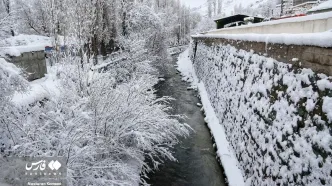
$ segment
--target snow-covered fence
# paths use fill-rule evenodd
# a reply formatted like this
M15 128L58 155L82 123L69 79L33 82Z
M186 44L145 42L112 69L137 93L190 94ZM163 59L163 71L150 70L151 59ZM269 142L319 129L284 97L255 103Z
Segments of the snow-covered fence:
M238 159L245 180L248 185L332 185L332 88L331 77L317 73L310 69L301 67L299 59L295 58L291 60L282 61L283 57L277 60L267 56L266 52L257 52L241 49L237 42L220 39L220 42L196 38L197 44L192 45L191 56L197 76L204 83L212 104L220 122L225 128L227 137ZM287 51L291 52L292 48L282 49L283 45L276 45L280 50L275 49L275 56L282 55ZM253 43L248 42L249 48L253 48ZM266 45L262 45L262 50L266 51ZM317 61L324 59L318 58Z

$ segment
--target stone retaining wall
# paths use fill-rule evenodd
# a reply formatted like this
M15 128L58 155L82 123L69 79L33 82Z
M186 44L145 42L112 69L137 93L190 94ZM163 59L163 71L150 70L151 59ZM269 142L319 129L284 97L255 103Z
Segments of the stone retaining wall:
M332 78L318 72L324 72L331 74L330 70L325 70L332 60L317 56L329 56L328 49L319 49L314 47L300 46L268 45L267 49L265 43L246 42L218 39L203 39L195 38L191 51L191 56L197 76L204 84L210 100L220 122L225 129L227 137L235 153L247 185L255 186L286 185L332 185ZM305 55L313 55L315 60L305 62L305 59L311 59ZM298 57L299 61L290 59ZM304 66L314 69L302 68Z
M255 53L281 61L287 63L292 64L294 68L308 68L312 69L315 73L323 73L332 76L332 48L325 48L314 46L307 46L291 45L279 44L260 42L233 40L218 38L200 38L198 37L194 40L204 42L207 46L218 45L230 45L242 50L249 51L253 50Z

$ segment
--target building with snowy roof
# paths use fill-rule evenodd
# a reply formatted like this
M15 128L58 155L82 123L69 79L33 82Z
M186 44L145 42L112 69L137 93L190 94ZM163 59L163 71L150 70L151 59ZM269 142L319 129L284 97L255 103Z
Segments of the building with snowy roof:
M243 24L245 24L244 21L244 19L249 17L251 16L246 15L238 14L236 15L225 17L219 19L213 20L215 21L217 25L217 29L225 28L228 27L233 27L228 25L232 25L232 23L237 23L233 25L239 26ZM263 21L265 19L258 17L253 17L253 23L258 23Z
M46 64L45 53L44 51L46 46L51 44L50 38L42 36L30 35L24 35L20 35L1 40L0 43L0 58L5 58L7 61L12 63L18 67L22 68L22 69L27 80L32 81L44 77L47 72L47 68Z

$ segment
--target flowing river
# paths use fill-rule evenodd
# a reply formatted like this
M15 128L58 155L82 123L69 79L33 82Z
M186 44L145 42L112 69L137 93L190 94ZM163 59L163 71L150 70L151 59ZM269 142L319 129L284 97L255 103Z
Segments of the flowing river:
M174 147L174 155L178 162L167 161L159 167L157 171L150 173L148 183L154 186L226 186L224 175L222 168L216 159L216 155L210 133L204 121L204 116L200 109L196 104L200 102L196 96L198 93L192 90L187 90L189 83L182 81L180 76L175 67L178 55L175 55L172 62L173 63L165 65L167 70L164 74L163 73L165 81L161 82L155 86L158 96L170 96L177 99L171 102L173 110L171 114L183 114L187 116L185 122L191 126L195 131L186 139L182 139L180 144Z

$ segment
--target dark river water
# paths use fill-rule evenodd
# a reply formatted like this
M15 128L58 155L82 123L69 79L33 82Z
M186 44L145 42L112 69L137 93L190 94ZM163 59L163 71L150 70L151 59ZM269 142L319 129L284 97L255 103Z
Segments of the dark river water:
M210 133L204 121L204 116L196 104L200 101L196 96L198 93L192 90L188 91L187 89L189 83L181 81L181 77L177 72L174 66L177 60L177 56L175 56L172 64L166 65L167 71L164 75L165 81L158 84L155 88L158 90L157 95L160 96L170 96L176 99L172 104L173 110L171 114L183 114L187 116L185 122L191 126L195 131L187 139L183 139L181 143L176 146L174 150L174 155L178 162L167 161L158 168L160 169L148 175L150 179L145 181L154 186L226 186L223 171L216 159L216 154L212 142Z

